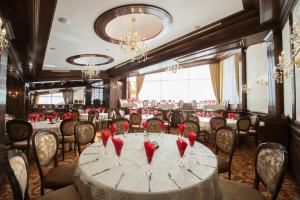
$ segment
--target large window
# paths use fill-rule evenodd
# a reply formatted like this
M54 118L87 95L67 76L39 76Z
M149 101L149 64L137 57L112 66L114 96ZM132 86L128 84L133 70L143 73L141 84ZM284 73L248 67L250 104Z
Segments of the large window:
M235 57L233 56L230 57L224 60L223 77L223 88L222 99L225 100L229 100L229 103L232 104L237 104L239 103L239 99L237 91L236 81L235 62Z
M198 101L203 100L214 100L215 96L213 91L210 74L209 65L200 66L178 70L177 73L169 72L153 73L145 76L144 82L141 90L139 94L139 99L158 100L173 100L177 101L182 100L188 102L194 100ZM129 79L132 88L136 88L136 81L135 77Z
M94 88L92 88L92 101L93 103L95 99L97 99L103 101L103 88L99 88L102 86L103 86L103 81L98 81L100 82L97 82L93 84L92 83L92 87L96 87Z
M63 95L62 93L55 93L51 94L39 95L38 105L39 104L53 104L60 105L65 104L64 100Z

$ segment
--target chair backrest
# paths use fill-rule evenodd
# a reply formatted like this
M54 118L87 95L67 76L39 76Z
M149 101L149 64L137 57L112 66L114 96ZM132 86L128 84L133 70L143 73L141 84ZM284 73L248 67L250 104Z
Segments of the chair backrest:
M255 165L255 175L256 173L254 188L258 189L260 181L264 185L266 189L271 195L271 199L274 200L276 199L282 185L285 173L287 167L288 155L286 150L284 146L280 144L276 143L261 143L257 148L256 160Z
M116 119L116 114L114 109L108 109L107 111L108 115L108 119L112 119L112 120Z
M116 119L114 122L114 123L116 126L116 133L114 134L123 134L125 133L124 122L130 123L129 124L129 128L128 132L131 128L131 123L128 119L124 118L118 118L120 119Z
M29 167L28 162L25 155L22 151L13 149L14 150L9 150L6 155L3 162L3 169L11 185L11 187L13 192L14 200L29 200L28 191L29 169Z
M199 124L191 120L186 120L181 123L185 125L185 130L183 134L184 136L188 136L186 135L191 132L195 132L197 135L198 136L200 132L200 128Z
M72 118L68 118L70 119L66 119L61 122L60 127L60 131L63 137L64 136L70 136L74 135L75 127L78 122Z
M144 100L143 103L143 108L148 108L149 104L149 100Z
M83 121L78 123L77 123L75 127L75 133L74 131L75 140L77 144L79 153L81 153L81 145L85 145L91 143L93 143L96 135L96 129L94 123L87 121Z
M210 120L210 126L213 131L215 131L218 127L222 126L226 126L226 118L222 117L212 117Z
M121 109L119 109L118 112L120 115L122 119L125 115L125 110Z
M237 127L238 131L249 131L251 125L251 121L250 117L246 116L247 117L242 117L238 119L237 123Z
M15 119L15 117L13 115L9 114L6 113L5 116L5 123L8 121Z
M159 133L161 132L160 125L162 123L164 123L164 121L158 118L152 118L147 120L148 125L147 132L155 133Z
M97 111L90 111L88 114L88 121L94 123L96 123L94 122L98 119L99 113Z
M9 121L8 121L6 125L8 137L9 137L10 142L13 142L27 140L29 141L33 131L32 124L24 120L18 119L14 119Z
M252 115L250 116L251 122L251 126L254 127L255 127L258 116L259 115Z
M80 119L80 114L78 110L72 110L73 115L74 117L73 116L74 120L75 120L79 121Z
M130 116L130 121L132 125L140 125L142 120L142 118L141 114L137 113L131 113Z
M194 115L188 115L188 120L194 121L195 122L199 124L200 122L198 116Z
M181 111L173 111L170 115L170 123L171 127L177 127L178 125L179 124L183 122L183 115Z
M162 120L164 119L164 117L162 113L158 113L154 115L154 117L159 119Z
M216 152L221 151L221 152L229 155L229 156L231 160L236 144L236 140L237 136L235 130L232 128L228 126L221 126L216 129L215 139L216 145Z

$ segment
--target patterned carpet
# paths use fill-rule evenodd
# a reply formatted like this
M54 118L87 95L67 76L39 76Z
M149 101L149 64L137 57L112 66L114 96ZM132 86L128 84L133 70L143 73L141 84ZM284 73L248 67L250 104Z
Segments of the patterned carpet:
M232 165L232 180L240 182L248 185L252 187L254 180L254 168L255 148L252 141L250 144L248 141L243 144L239 145L234 154ZM299 189L297 189L293 179L288 172L287 173L282 187L278 196L278 200L296 200L300 199L300 195ZM40 181L38 171L35 164L32 160L30 163L30 171L29 192L30 198L34 200L40 195ZM12 195L11 190L9 184L5 184L2 188L1 194L0 196L0 200L7 200L12 199ZM69 163L73 163L77 161L78 157L79 156L75 157L73 152L68 153L64 162L60 161L60 164ZM227 174L221 174L222 177L227 178ZM267 193L263 192L268 200ZM260 191L264 191L262 186Z

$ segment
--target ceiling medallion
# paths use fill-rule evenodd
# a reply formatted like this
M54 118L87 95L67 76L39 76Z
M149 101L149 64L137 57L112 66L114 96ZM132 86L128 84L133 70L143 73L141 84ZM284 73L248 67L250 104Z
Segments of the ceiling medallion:
M96 20L94 24L94 28L97 35L102 39L108 42L120 45L123 52L130 54L132 57L131 61L139 61L147 59L147 54L148 48L144 41L146 41L156 37L156 39L168 30L169 26L173 21L172 16L165 10L155 6L147 5L134 4L132 5L127 5L114 8L100 15Z

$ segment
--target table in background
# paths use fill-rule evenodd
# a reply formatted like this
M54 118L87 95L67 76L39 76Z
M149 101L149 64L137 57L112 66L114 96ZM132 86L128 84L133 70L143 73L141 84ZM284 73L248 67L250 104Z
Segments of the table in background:
M146 121L152 118L154 118L154 115L148 114L143 114L142 117L142 122ZM128 119L129 121L130 119L130 115L125 115L124 118Z
M36 123L31 122L33 129L33 133L34 133L39 130L50 130L56 133L57 133L58 136L61 135L60 130L60 125L61 121L60 120L56 123L52 124L47 120L45 121L40 121L34 122Z
M150 199L163 200L169 199L176 200L180 200L184 199L191 200L217 200L221 198L218 182L217 161L216 156L206 147L199 143L195 143L195 154L189 154L190 146L186 149L184 161L186 168L180 168L178 165L180 161L176 142L177 136L173 135L163 134L161 138L158 134L150 133L150 141L157 140L159 147L156 151L153 158L152 169L152 174L151 193L148 192L148 178L146 175L147 168L145 151L143 146L144 138L144 133L131 133L125 138L121 135L116 136L124 139L124 146L122 151L121 160L122 165L119 167L115 167L116 161L115 150L110 140L108 146L108 155L103 155L104 149L100 143L95 143L91 147L87 147L80 156L77 169L75 176L76 184L80 192L83 199L97 199L114 200L123 199L146 200ZM183 187L180 189L168 178L168 171L172 174L177 183ZM119 179L122 172L126 173L120 184L116 190L115 185ZM202 181L185 169L190 168L195 173L202 178ZM113 168L96 176L91 175L111 167ZM100 158L97 161L86 164L83 164L96 158ZM202 164L200 166L196 161Z
M88 113L81 113L79 117L82 121L88 121ZM108 113L99 113L99 120L107 119L108 117Z
M211 127L210 129L210 119L212 118L208 117L199 117L201 131L203 128L203 130L210 131ZM226 125L232 127L234 129L236 129L237 125L237 120L233 119L226 119Z

